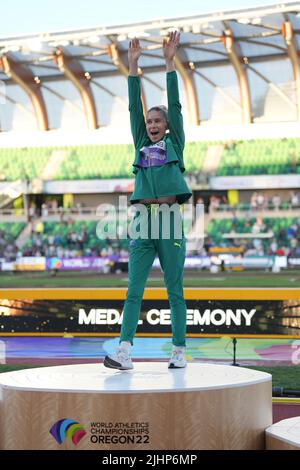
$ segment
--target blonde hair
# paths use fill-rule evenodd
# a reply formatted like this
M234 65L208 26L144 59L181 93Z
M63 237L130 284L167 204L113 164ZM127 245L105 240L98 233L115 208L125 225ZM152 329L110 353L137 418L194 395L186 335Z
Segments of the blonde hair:
M147 114L152 111L156 111L161 113L166 121L168 126L168 111L167 107L163 105L158 105L160 106L155 106L150 108L147 112Z

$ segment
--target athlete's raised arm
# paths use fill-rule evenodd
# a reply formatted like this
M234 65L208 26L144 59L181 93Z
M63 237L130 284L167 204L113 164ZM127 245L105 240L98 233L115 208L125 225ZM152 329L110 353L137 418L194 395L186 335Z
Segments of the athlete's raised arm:
M142 146L147 135L141 97L140 77L138 75L138 61L141 54L141 47L138 39L134 38L129 44L128 55L129 71L128 84L129 104L130 118L131 130L134 142L135 148L139 148Z
M177 74L175 70L174 58L179 44L180 36L178 32L175 31L170 33L169 38L163 40L163 51L166 64L167 80L168 115L170 135L175 145L179 145L178 146L182 152L185 143L185 139L183 125L183 118L181 112L181 105L179 97L178 83Z

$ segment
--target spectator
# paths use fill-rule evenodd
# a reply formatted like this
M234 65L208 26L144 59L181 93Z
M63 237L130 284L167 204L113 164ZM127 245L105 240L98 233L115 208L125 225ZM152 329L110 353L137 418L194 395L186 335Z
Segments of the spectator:
M35 225L34 229L36 233L36 234L41 235L44 231L44 223L42 221L38 221Z
M263 209L265 201L265 198L263 194L262 193L258 193L257 198L257 206L259 210Z
M59 233L55 235L54 240L54 244L55 246L59 246L62 245L63 241L62 236L61 237L60 233Z
M83 250L88 238L86 226L82 226L80 233L78 235L78 243L81 250Z
M287 229L287 236L288 240L291 240L295 236L297 229L297 225L294 224L290 226Z
M65 209L61 206L57 208L59 209L58 210L60 218L60 223L64 223L65 219L64 221L65 213Z
M48 203L46 202L47 203L43 203L41 207L41 211L42 217L46 217L44 218L48 217L49 212L48 207Z
M28 215L29 221L30 222L35 218L36 214L36 207L35 203L31 201L29 205L28 211Z
M54 242L55 238L53 234L49 234L47 240L49 245L54 245Z
M257 196L258 196L257 192L254 192L251 197L250 202L250 207L252 210L256 210L258 206L257 201Z
M58 207L58 203L56 199L53 199L51 202L51 208L53 212L56 212Z
M298 245L298 242L296 238L292 238L290 241L291 249L292 251L296 249Z
M300 207L299 206L299 193L297 193L294 191L293 190L290 194L290 201L292 208Z
M220 202L220 200L217 196L213 195L210 198L209 212L213 212L217 210L219 206Z
M280 208L281 202L281 198L277 192L273 197L272 199L272 203L274 207L275 210L279 210Z
M277 239L273 239L270 246L271 253L272 255L276 254L276 252L278 248L278 244L276 240Z
M258 218L257 219L254 224L252 228L252 232L253 234L257 234L261 233L262 224L260 222Z

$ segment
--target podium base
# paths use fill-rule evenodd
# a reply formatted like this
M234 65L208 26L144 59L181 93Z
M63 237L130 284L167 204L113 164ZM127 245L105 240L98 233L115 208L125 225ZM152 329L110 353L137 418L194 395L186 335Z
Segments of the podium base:
M0 374L0 449L38 449L143 450L264 449L265 429L272 424L272 387L270 374L239 367L202 363L189 363L185 369L168 369L166 362L137 362L131 371L118 371L107 369L101 364L85 364L29 369Z

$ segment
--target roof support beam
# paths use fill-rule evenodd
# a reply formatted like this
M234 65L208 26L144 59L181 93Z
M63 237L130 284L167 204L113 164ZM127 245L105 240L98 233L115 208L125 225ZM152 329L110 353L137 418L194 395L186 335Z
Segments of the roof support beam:
M254 56L249 57L249 63L253 64L266 63L276 61L280 59L286 59L287 56L285 51L285 53L280 53L267 56L260 55ZM223 67L224 65L228 65L228 57L226 53L226 59L221 59L217 61L210 60L200 61L192 61L196 69L200 68L219 67ZM120 70L114 70L94 71L92 75L92 79L106 77L111 77L120 76ZM143 73L145 74L149 73L164 72L165 70L165 64L160 65L148 66L143 67ZM57 73L59 74L43 75L43 83L53 83L51 82L61 81L62 77L61 74ZM8 78L3 80L6 85L10 84L12 80ZM186 66L187 68L188 64L187 62Z
M74 59L70 57L59 47L54 55L54 61L58 66L59 68L78 90L82 99L85 114L88 128L92 130L98 128L97 115L96 108L92 90L90 84L90 75L84 71L79 62Z
M290 21L285 21L282 26L282 34L286 44L287 48L287 52L292 65L295 85L296 98L297 110L297 120L300 121L300 64L299 53L293 27Z
M37 122L38 128L39 130L44 131L48 130L48 120L46 107L43 96L41 92L40 81L37 76L36 78L31 71L25 67L17 63L14 59L7 55L4 55L0 60L0 66L6 75L19 85L29 97L32 103Z
M252 122L252 118L251 103L249 86L247 74L245 65L242 60L242 54L238 45L234 40L234 37L231 29L227 28L224 32L222 38L223 43L227 52L229 59L236 73L238 80L240 92L240 96L242 108L242 113L243 123L247 124Z
M127 66L125 64L121 56L120 51L115 42L111 42L113 43L108 46L108 53L113 63L126 78L127 78L129 74L129 70ZM144 116L146 117L147 113L147 107L145 94L142 82L141 85L141 97Z
M181 76L184 86L187 99L187 106L189 118L189 124L191 125L198 126L200 121L199 116L198 101L197 96L196 89L193 76L193 68L187 68L184 64L184 57L182 57L183 51L179 51L181 52L181 59L177 54L174 60L176 68Z

